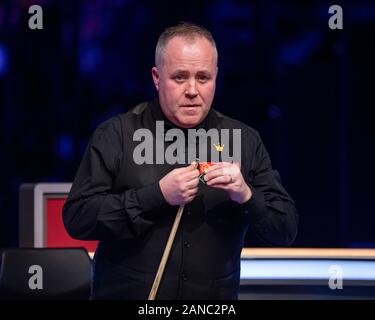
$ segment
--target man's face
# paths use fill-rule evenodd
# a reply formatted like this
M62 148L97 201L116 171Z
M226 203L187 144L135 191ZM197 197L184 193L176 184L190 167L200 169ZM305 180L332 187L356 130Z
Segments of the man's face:
M208 113L214 97L215 91L217 71L217 59L216 52L211 43L206 39L202 37L197 37L193 40L180 37L175 37L169 40L165 48L161 66L152 68L152 74L154 83L158 91L160 105L163 112L168 119L179 127L186 128L190 128L195 126L202 122Z

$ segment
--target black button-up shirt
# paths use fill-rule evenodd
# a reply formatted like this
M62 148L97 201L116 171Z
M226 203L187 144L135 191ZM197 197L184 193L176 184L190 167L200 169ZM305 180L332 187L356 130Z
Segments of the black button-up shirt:
M165 130L175 127L164 117L157 100L138 105L128 112L112 118L100 125L94 133L85 152L63 211L63 221L68 232L73 238L89 240L100 240L94 259L94 276L92 297L98 299L106 298L121 299L147 299L177 211L178 206L171 206L164 200L158 181L169 172L183 165L157 164L137 165L133 160L133 150L140 143L132 139L136 129L145 128L155 132L155 121L165 121ZM231 201L226 192L200 183L198 194L192 202L186 205L156 298L161 299L235 299L238 293L240 276L240 256L245 235L249 225L254 232L265 241L273 245L290 245L296 236L298 216L293 201L282 186L277 172L272 169L270 159L258 133L248 126L211 109L206 118L198 127L205 129L241 129L241 171L252 192L252 198L242 205ZM172 142L158 141L166 146ZM154 140L159 138L154 134Z

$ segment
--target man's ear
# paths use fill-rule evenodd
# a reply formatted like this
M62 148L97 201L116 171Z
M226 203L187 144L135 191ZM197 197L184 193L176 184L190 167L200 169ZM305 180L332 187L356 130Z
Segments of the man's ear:
M156 88L157 91L159 88L159 76L158 69L155 67L153 67L151 71L152 72L152 76L154 84Z

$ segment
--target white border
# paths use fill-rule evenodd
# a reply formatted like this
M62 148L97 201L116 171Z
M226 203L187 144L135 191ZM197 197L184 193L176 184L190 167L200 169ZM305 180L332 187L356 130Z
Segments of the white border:
M274 259L259 260L243 259L241 261L241 279L248 280L324 280L328 281L333 275L330 271L330 266L339 266L342 270L343 280L367 280L375 283L375 261L373 260L366 261L360 260L356 261L350 260L337 260L333 259L325 260L313 260L309 259L297 260L279 259Z
M45 225L45 202L44 200L46 195L62 194L69 194L70 188L71 190L72 183L39 183L34 185L34 247L39 248L45 247L45 232L46 234Z

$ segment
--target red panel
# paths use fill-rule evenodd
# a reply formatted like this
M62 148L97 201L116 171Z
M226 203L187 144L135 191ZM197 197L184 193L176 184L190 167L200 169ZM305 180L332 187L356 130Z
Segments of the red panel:
M62 219L62 209L66 199L62 198L48 198L45 203L46 213L46 247L85 247L88 252L95 252L97 245L97 241L85 241L75 240L69 236L64 227Z

